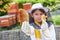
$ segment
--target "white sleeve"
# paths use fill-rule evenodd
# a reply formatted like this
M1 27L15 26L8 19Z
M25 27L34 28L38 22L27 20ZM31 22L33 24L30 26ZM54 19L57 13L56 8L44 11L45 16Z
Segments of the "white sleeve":
M52 37L52 40L56 40L56 36L55 32L54 25L52 25L48 28L50 28L50 32Z
M34 32L34 28L28 24L30 23L28 22L26 22L26 21L22 23L21 30L27 35L31 37L31 40L36 40Z
M52 40L52 38L50 32L48 28L48 26L47 22L46 22L42 24L41 27L43 36L43 40Z
M52 38L49 30L47 29L42 31L43 36L43 40L52 40Z
M30 35L31 30L29 26L30 26L29 23L30 22L24 21L22 24L21 29L26 35Z
M21 29L25 34L29 36L34 34L34 28L31 26L30 26L29 22L25 21L22 23Z

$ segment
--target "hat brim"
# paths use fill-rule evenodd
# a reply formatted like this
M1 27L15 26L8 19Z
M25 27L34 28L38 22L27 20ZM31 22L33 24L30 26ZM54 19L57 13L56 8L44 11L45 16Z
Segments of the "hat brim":
M44 7L42 8L37 8L28 10L29 13L32 13L33 10L38 9L42 9L46 12L48 12L49 8Z

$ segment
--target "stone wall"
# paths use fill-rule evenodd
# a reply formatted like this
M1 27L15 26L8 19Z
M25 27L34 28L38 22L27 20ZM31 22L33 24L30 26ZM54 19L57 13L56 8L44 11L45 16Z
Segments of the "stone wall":
M25 35L25 33L24 33L20 30L9 30L7 31L0 31L0 40L31 40L29 36ZM55 27L56 31L56 39L59 40L60 40L60 27Z

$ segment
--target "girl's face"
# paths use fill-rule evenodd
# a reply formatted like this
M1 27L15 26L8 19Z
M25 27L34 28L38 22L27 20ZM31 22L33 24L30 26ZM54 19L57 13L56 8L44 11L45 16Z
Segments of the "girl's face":
M41 16L45 14L39 10L37 10L32 14L32 18L33 16L34 21L41 22L42 22Z

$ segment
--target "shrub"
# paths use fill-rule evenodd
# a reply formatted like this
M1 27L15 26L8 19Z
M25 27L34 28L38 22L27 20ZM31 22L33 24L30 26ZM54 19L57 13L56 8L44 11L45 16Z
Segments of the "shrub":
M60 25L60 15L54 15L53 17L52 15L53 22L54 24L59 25Z

